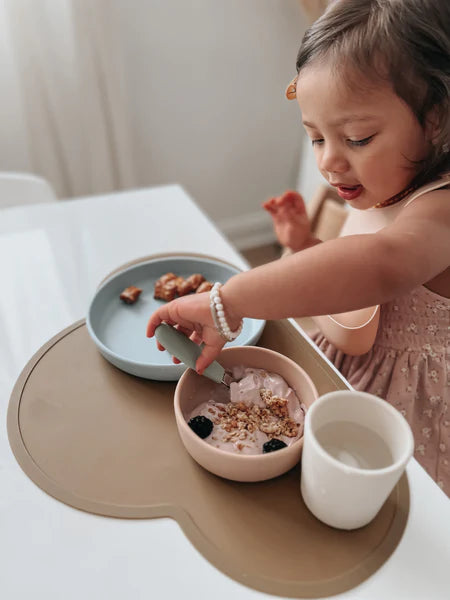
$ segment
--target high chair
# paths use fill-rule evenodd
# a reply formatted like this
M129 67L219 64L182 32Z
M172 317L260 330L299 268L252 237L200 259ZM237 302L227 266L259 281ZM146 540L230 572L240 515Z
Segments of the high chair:
M345 203L339 196L333 187L324 184L320 184L312 198L306 205L307 213L310 221L313 234L323 241L338 237L341 229L347 217L348 213Z

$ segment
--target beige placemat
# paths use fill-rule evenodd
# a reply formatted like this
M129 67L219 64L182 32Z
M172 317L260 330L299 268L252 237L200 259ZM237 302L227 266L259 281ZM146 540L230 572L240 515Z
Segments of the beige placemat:
M191 542L217 568L243 584L267 593L291 597L322 597L345 591L366 579L390 556L403 534L409 509L409 490L405 474L374 521L364 528L349 532L333 529L316 520L303 504L299 488L299 467L272 481L248 484L227 481L212 475L196 464L184 450L176 430L172 402L175 385L136 378L115 368L100 356L82 320L63 331L41 348L25 367L13 390L8 411L8 436L15 456L25 473L42 489L59 500L79 509L103 515L127 518L173 517L177 521ZM288 321L268 322L260 343L288 355L302 365L312 377L320 393L344 386L342 382Z

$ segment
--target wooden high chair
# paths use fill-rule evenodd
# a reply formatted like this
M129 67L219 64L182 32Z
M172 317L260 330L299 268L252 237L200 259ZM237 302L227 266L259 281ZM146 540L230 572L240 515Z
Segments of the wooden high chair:
M315 194L311 200L307 203L306 208L311 225L312 232L315 236L324 241L338 237L344 223L347 217L348 213L345 203L339 196L334 188L325 184L321 184L317 189Z

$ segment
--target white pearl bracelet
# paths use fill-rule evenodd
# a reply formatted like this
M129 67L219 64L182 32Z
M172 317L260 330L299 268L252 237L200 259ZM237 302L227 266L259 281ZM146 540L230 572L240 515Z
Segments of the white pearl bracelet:
M241 333L243 324L242 319L239 326L235 331L232 332L226 320L224 309L219 291L221 284L217 281L213 286L210 292L210 307L213 320L216 328L221 336L228 341L232 341Z

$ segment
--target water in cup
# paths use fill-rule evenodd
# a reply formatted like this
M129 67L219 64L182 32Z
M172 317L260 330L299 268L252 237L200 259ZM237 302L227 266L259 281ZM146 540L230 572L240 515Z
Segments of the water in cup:
M390 466L393 462L393 458L388 446L380 436L372 430L366 427L356 423L348 421L336 421L325 424L316 431L316 439L325 451L342 463L348 466L364 469L378 469Z

